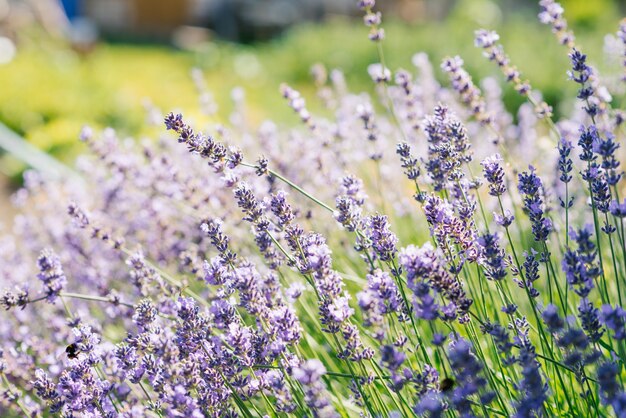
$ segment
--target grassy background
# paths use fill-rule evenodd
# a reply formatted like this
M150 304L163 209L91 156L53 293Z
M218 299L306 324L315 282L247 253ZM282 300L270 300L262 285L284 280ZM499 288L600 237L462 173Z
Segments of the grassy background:
M358 22L336 19L321 25L304 25L293 29L285 36L270 43L244 46L220 42L207 43L192 51L180 51L163 45L101 44L89 55L79 55L63 44L44 38L34 31L22 35L16 60L0 68L0 79L4 82L0 94L0 120L36 146L63 159L70 159L78 151L76 137L82 125L89 124L95 127L113 126L124 135L141 135L145 117L142 102L147 98L164 112L177 109L190 113L198 112L198 98L189 74L192 66L204 70L208 85L220 106L218 117L225 121L231 109L230 92L237 85L245 88L247 99L247 113L250 123L255 124L268 117L282 123L297 123L297 118L286 106L278 92L279 83L286 82L301 90L309 100L309 108L316 110L309 72L315 62L343 70L352 91L371 91L373 87L366 70L368 64L378 61L375 49L366 39L367 29ZM391 69L410 68L413 54L421 51L428 52L441 82L448 83L437 67L445 55L462 55L469 71L476 77L499 74L497 68L486 60L473 45L473 31L481 27L497 29L507 52L533 86L543 92L548 102L554 105L557 113L564 97L574 97L575 86L567 81L568 60L565 51L549 33L550 29L538 23L535 9L524 9L505 15L490 2L461 0L444 21L409 24L393 21L383 22L388 37L385 46L388 65ZM618 28L619 14L612 2L603 0L591 2L571 0L566 6L567 16L577 35L577 41L590 56L591 61L605 72L618 72L620 68L604 66L602 43L607 27L612 33ZM24 167L5 156L1 165L5 174L14 175ZM514 109L522 100L511 88L504 93L507 107Z

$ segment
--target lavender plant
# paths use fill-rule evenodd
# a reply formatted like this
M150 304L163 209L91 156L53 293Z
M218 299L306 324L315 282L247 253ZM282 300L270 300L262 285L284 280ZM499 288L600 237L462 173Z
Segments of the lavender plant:
M158 139L137 141L118 138L111 128L97 134L86 127L80 136L90 150L75 163L80 176L52 182L33 170L12 200L20 211L11 230L0 237L0 303L4 310L0 327L0 412L1 416L169 417L322 417L625 416L626 311L623 302L626 274L626 205L622 200L621 143L625 136L599 75L576 45L557 2L541 0L539 17L568 49L573 67L562 71L579 87L576 104L558 120L509 59L495 32L478 30L475 42L527 101L516 118L506 112L495 79L475 84L459 57L445 59L441 68L450 76L451 86L439 86L423 53L413 58L417 71L398 70L394 75L385 65L382 17L373 0L358 1L379 59L368 70L375 83L375 95L350 93L339 70L314 69L315 84L331 118L310 113L303 95L285 84L279 90L305 127L283 127L268 121L255 128L247 123L239 93L229 127L212 123L206 106L197 120L168 112ZM205 105L210 95L197 70L192 73ZM516 151L536 140L544 153Z

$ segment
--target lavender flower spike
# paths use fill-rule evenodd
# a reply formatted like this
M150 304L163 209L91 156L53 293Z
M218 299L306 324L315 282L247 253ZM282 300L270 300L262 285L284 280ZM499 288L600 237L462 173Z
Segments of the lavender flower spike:
M474 84L471 77L463 67L463 60L458 56L444 58L441 67L444 71L448 73L453 88L460 96L462 101L469 109L474 116L481 124L488 125L493 122L493 118L486 110L486 105L479 89Z
M389 223L387 217L383 215L376 215L369 218L368 225L368 236L376 253L379 257L384 262L393 260L397 251L396 246L398 239L395 234L391 232Z
M326 373L326 369L322 363L316 359L311 359L293 370L293 376L303 387L305 395L305 400L308 406L314 411L317 417L324 418L334 418L339 416L330 402L329 397L324 384L322 378Z
M518 174L519 181L518 188L524 199L524 208L531 221L534 238L537 242L545 241L552 230L552 224L550 220L544 216L545 212L544 195L543 185L541 180L535 173L535 167L529 166L529 171Z
M483 167L483 171L485 178L489 184L489 194L496 197L504 194L507 189L504 180L504 171L501 165L502 160L499 154L495 154L484 159L481 163Z
M568 30L567 22L563 16L564 9L561 5L553 0L541 0L539 3L541 10L538 16L541 23L550 25L552 27L552 31L557 37L560 43L570 48L574 48L574 34Z
M37 276L40 281L44 284L44 289L48 302L53 303L56 299L63 288L67 283L67 279L65 275L59 258L55 253L50 250L43 250L37 261L37 264L40 272Z
M503 46L498 44L499 36L496 32L480 29L475 32L475 46L484 49L483 55L491 61L494 61L500 68L506 78L507 82L512 83L516 91L523 97L529 97L532 89L528 81L522 80L521 75L517 67L511 64L509 57L505 54ZM535 108L535 112L540 118L550 117L552 114L552 108L544 102L539 102Z

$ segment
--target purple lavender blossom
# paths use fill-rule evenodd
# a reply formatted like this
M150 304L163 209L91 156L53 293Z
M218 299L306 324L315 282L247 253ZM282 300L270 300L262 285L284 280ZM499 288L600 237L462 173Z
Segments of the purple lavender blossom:
M368 223L368 237L372 244L372 246L381 261L386 262L393 260L397 252L396 246L398 239L396 235L391 231L387 216L383 215L374 215L369 218Z
M356 205L362 206L367 198L367 194L365 193L364 184L362 180L354 175L348 175L341 178L340 181L341 185L339 194L344 195L353 200Z
M336 201L336 206L337 210L335 214L335 219L344 226L347 230L351 232L363 230L365 226L365 220L362 214L362 206L367 198L364 188L362 180L353 175L348 175L343 177L340 181L341 186Z
M369 64L367 71L373 81L378 84L390 82L391 78L391 71L386 67L379 63Z
M235 197L238 205L244 214L246 215L243 220L256 224L262 220L263 210L260 204L248 184L242 182L233 191Z
M579 131L580 133L578 144L581 148L581 152L579 156L580 160L592 164L597 158L594 152L594 145L601 141L597 129L595 125L592 125L587 128L581 126Z
M428 242L423 247L419 248L411 245L402 250L399 257L400 264L407 275L408 286L421 302L421 308L429 307L429 309L422 312L421 316L430 319L437 317L437 308L424 285L426 285L439 293L449 301L454 315L450 319L454 319L458 314L460 322L465 322L469 319L467 313L473 301L467 297L460 282L449 273L442 264L438 254Z
M398 370L406 360L406 354L392 345L383 345L381 348L381 360L384 367L390 371L392 381L394 385L394 389L398 391L402 388L404 382L404 378L398 374Z
M305 400L308 406L315 412L316 416L327 418L335 417L339 417L329 400L322 378L326 373L326 369L322 363L316 359L311 359L293 370L293 376L303 387L305 395Z
M539 263L536 256L537 252L531 249L531 252L524 252L524 261L522 267L524 275L522 280L521 277L515 280L519 287L528 291L529 295L533 298L539 297L539 291L534 287L533 283L539 279Z
M288 306L282 306L272 312L270 320L271 334L277 338L282 343L288 345L294 345L298 343L302 335L302 328L299 320L293 308Z
M50 413L54 414L60 411L64 407L64 402L61 398L56 388L56 384L51 380L45 371L41 369L37 369L35 373L36 379L32 383L38 397L46 401L50 407Z
M609 207L609 209L612 215L618 217L618 218L622 218L626 217L626 198L622 203L620 203L616 200L612 201Z
M465 176L460 166L471 160L470 146L465 127L444 105L437 105L434 110L434 114L426 118L424 124L424 130L428 136L429 148L429 158L426 164L426 168L434 184L435 191L448 189L450 182L455 183Z
M515 216L508 210L504 210L506 211L502 214L495 212L494 213L494 221L499 225L505 228L508 228L513 222L515 218Z
M561 5L553 0L540 0L539 4L541 8L541 11L538 16L541 23L550 25L552 28L552 32L555 33L560 43L569 47L570 48L574 48L574 34L570 31L568 31L567 23L563 16L564 10Z
M531 221L532 229L535 241L540 242L545 241L553 228L550 220L544 216L545 209L543 184L540 178L535 174L536 170L533 166L529 166L529 171L520 173L518 176L519 180L518 189L523 196L524 202L524 207Z
M581 325L591 342L595 343L599 341L604 333L604 330L600 324L599 311L588 299L581 299L578 309Z
M112 389L111 382L100 378L94 367L103 360L102 359L99 348L100 337L92 331L90 327L83 325L74 329L80 357L70 363L69 367L60 374L57 390L68 411L74 413L93 413L97 410L101 411L112 410L112 406L107 395Z
M335 219L350 232L354 232L360 230L364 227L364 220L362 214L362 208L351 199L344 195L336 198L336 206Z
M374 115L374 111L370 103L366 102L366 103L358 105L356 111L359 118L360 118L367 133L367 137L368 141L374 142L378 140L378 128L376 124Z
M309 127L312 131L316 130L317 126L313 120L311 115L306 106L305 100L298 91L297 91L286 84L284 83L280 85L280 92L283 97L288 101L289 105L300 118L303 123Z
M479 89L474 84L471 77L463 67L463 60L458 56L444 58L441 67L449 76L454 90L460 95L462 102L466 105L477 120L483 124L487 125L493 122L491 115L486 110L486 105Z
M43 250L37 260L37 265L39 269L38 279L43 283L47 301L53 303L59 295L63 288L67 283L67 279L65 275L59 258L55 253L50 250Z
M602 270L596 258L597 252L595 243L590 239L593 234L593 229L592 225L588 224L576 231L571 229L570 236L577 244L578 250L574 251L568 248L563 255L562 268L566 276L568 283L581 298L586 298L594 287L594 281L602 274Z
M506 260L506 256L504 250L500 247L498 234L492 234L488 233L478 238L478 242L481 248L481 257L480 261L485 268L484 272L486 279L497 281L504 279L507 275Z
M0 305L7 311L15 307L21 307L23 310L29 302L29 294L27 290L17 287L13 290L5 290L0 297Z
M597 377L600 388L602 392L602 400L604 403L612 406L616 416L622 417L626 412L626 393L623 389L622 385L618 382L618 376L620 372L620 366L613 362L609 361L599 366L597 372Z
M358 303L363 315L364 325L372 328L375 338L381 341L385 339L386 333L384 325L385 315L396 313L402 321L407 314L405 305L399 290L393 278L386 272L380 270L376 270L367 276L368 284L367 288L357 295Z
M607 213L609 211L611 200L611 194L606 174L603 170L599 170L595 171L591 171L591 192L594 205L596 209L602 213Z
M500 163L502 160L499 154L495 154L484 159L481 163L483 167L483 171L485 178L489 184L489 194L496 197L503 195L507 191L506 186L504 183L504 171Z
M449 262L453 263L455 260L451 255L456 253L458 257L456 269L460 270L465 260L474 261L478 258L479 254L477 247L476 233L472 218L473 210L473 202L459 201L458 207L460 212L459 217L455 216L454 209L450 203L434 195L430 195L426 199L425 203L423 207L426 219L430 226L432 235L435 239L439 247L446 253ZM453 245L458 245L461 250L460 252L450 250Z
M181 114L174 115L172 112L165 117L164 123L167 129L176 132L179 136L178 141L187 145L189 152L200 155L203 158L210 160L212 165L217 169L227 156L228 152L227 148L221 143L215 141L212 137L204 135L200 133L195 133L193 129L183 121Z
M593 75L593 70L590 66L586 64L586 55L574 48L569 55L572 66L572 70L568 71L568 75L571 80L580 85L577 97L586 103L585 110L590 117L593 118L599 113L599 108L593 99L595 92L593 85L590 83L590 79Z
M379 26L382 20L380 12L374 12L372 10L375 6L375 0L359 0L357 5L361 10L365 12L364 20L364 24L370 28L370 32L368 36L370 40L374 42L378 42L383 40L385 35L384 29L380 28Z
M474 395L480 395L482 405L488 405L493 398L493 394L486 392L487 380L480 375L484 367L472 351L472 347L470 343L463 339L452 342L448 353L450 364L457 382L457 386L453 391L449 399L461 416L473 416L474 414L472 409L473 403L470 399Z
M514 345L509 334L509 330L500 324L498 323L486 322L481 328L482 332L488 334L492 337L497 348L501 355L504 355L504 359L505 365L514 361L511 355L511 351Z
M608 329L612 331L612 337L617 340L622 340L626 338L626 311L622 307L618 306L613 307L610 305L602 305L600 312L600 320Z
M400 156L402 164L402 168L404 168L406 176L410 180L416 180L420 175L420 169L417 158L413 157L411 152L411 148L409 144L404 142L405 143L399 143L396 148L396 153Z
M152 267L147 264L143 251L139 249L127 259L126 263L130 268L130 278L132 283L139 291L141 295L146 296L150 293L152 287L156 284L160 284L162 289L165 287L159 274Z
M148 328L156 319L158 312L156 307L151 300L147 299L142 299L135 307L135 311L133 315L133 320L140 330Z
M570 182L572 178L571 173L573 164L570 155L573 148L572 144L568 139L562 138L559 142L558 146L559 156L558 163L558 167L560 174L559 178L562 182L566 184Z
M500 68L506 78L507 82L512 83L516 91L523 97L529 97L532 90L530 84L526 81L522 80L519 70L513 65L511 65L509 57L505 54L503 46L498 44L499 36L496 32L480 29L475 32L475 46L483 49L483 55L491 61L494 61ZM535 106L535 113L542 118L550 117L552 114L552 109L546 102L542 101Z
M433 391L429 391L421 397L417 403L414 408L414 412L420 416L427 416L433 418L438 418L443 417L446 410L446 404L443 402L442 397L439 392Z
M515 403L516 411L515 417L519 418L536 416L540 415L543 408L544 403L548 398L549 387L547 382L544 382L540 369L541 365L537 360L536 350L529 337L529 326L527 320L523 319L517 323L515 328L519 331L515 341L519 348L519 353L517 357L517 361L522 369L522 379L517 386L521 394L521 398Z
M549 304L542 313L542 319L545 324L550 332L554 334L562 331L565 324L562 318L559 316L558 309L555 305Z
M602 157L602 161L601 166L605 172L607 182L609 186L614 186L619 182L623 175L623 174L619 169L620 163L616 156L616 152L619 148L620 144L615 142L613 135L609 133L605 133L605 140L598 136L598 140L593 143L593 149L595 153Z

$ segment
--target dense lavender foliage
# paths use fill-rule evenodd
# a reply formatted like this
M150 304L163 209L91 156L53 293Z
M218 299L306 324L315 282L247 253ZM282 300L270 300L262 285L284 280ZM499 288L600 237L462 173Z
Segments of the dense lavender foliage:
M241 106L235 106L230 127L209 122L213 109L193 119L167 113L158 139L137 141L118 137L110 128L98 134L86 127L79 137L91 151L77 161L77 176L58 183L30 171L13 201L20 210L12 228L0 238L0 341L0 416L125 417L321 417L626 416L625 366L626 356L626 235L621 142L625 137L623 112L614 108L610 92L624 92L624 81L605 81L576 42L558 2L540 0L539 20L549 25L571 60L571 68L562 70L579 89L573 108L558 119L511 61L494 31L477 30L475 43L525 101L515 116L505 111L497 78L474 83L459 57L445 58L440 69L450 77L450 86L438 85L427 57L416 53L413 69L393 72L384 64L382 17L373 0L360 0L359 5L381 60L367 69L376 87L376 95L350 93L340 71L316 66L313 72L321 101L333 118L322 118L309 111L303 95L285 84L279 90L304 126L288 129L268 121L255 128L246 123ZM615 31L626 57L626 22ZM206 96L200 73L193 73L201 98Z

